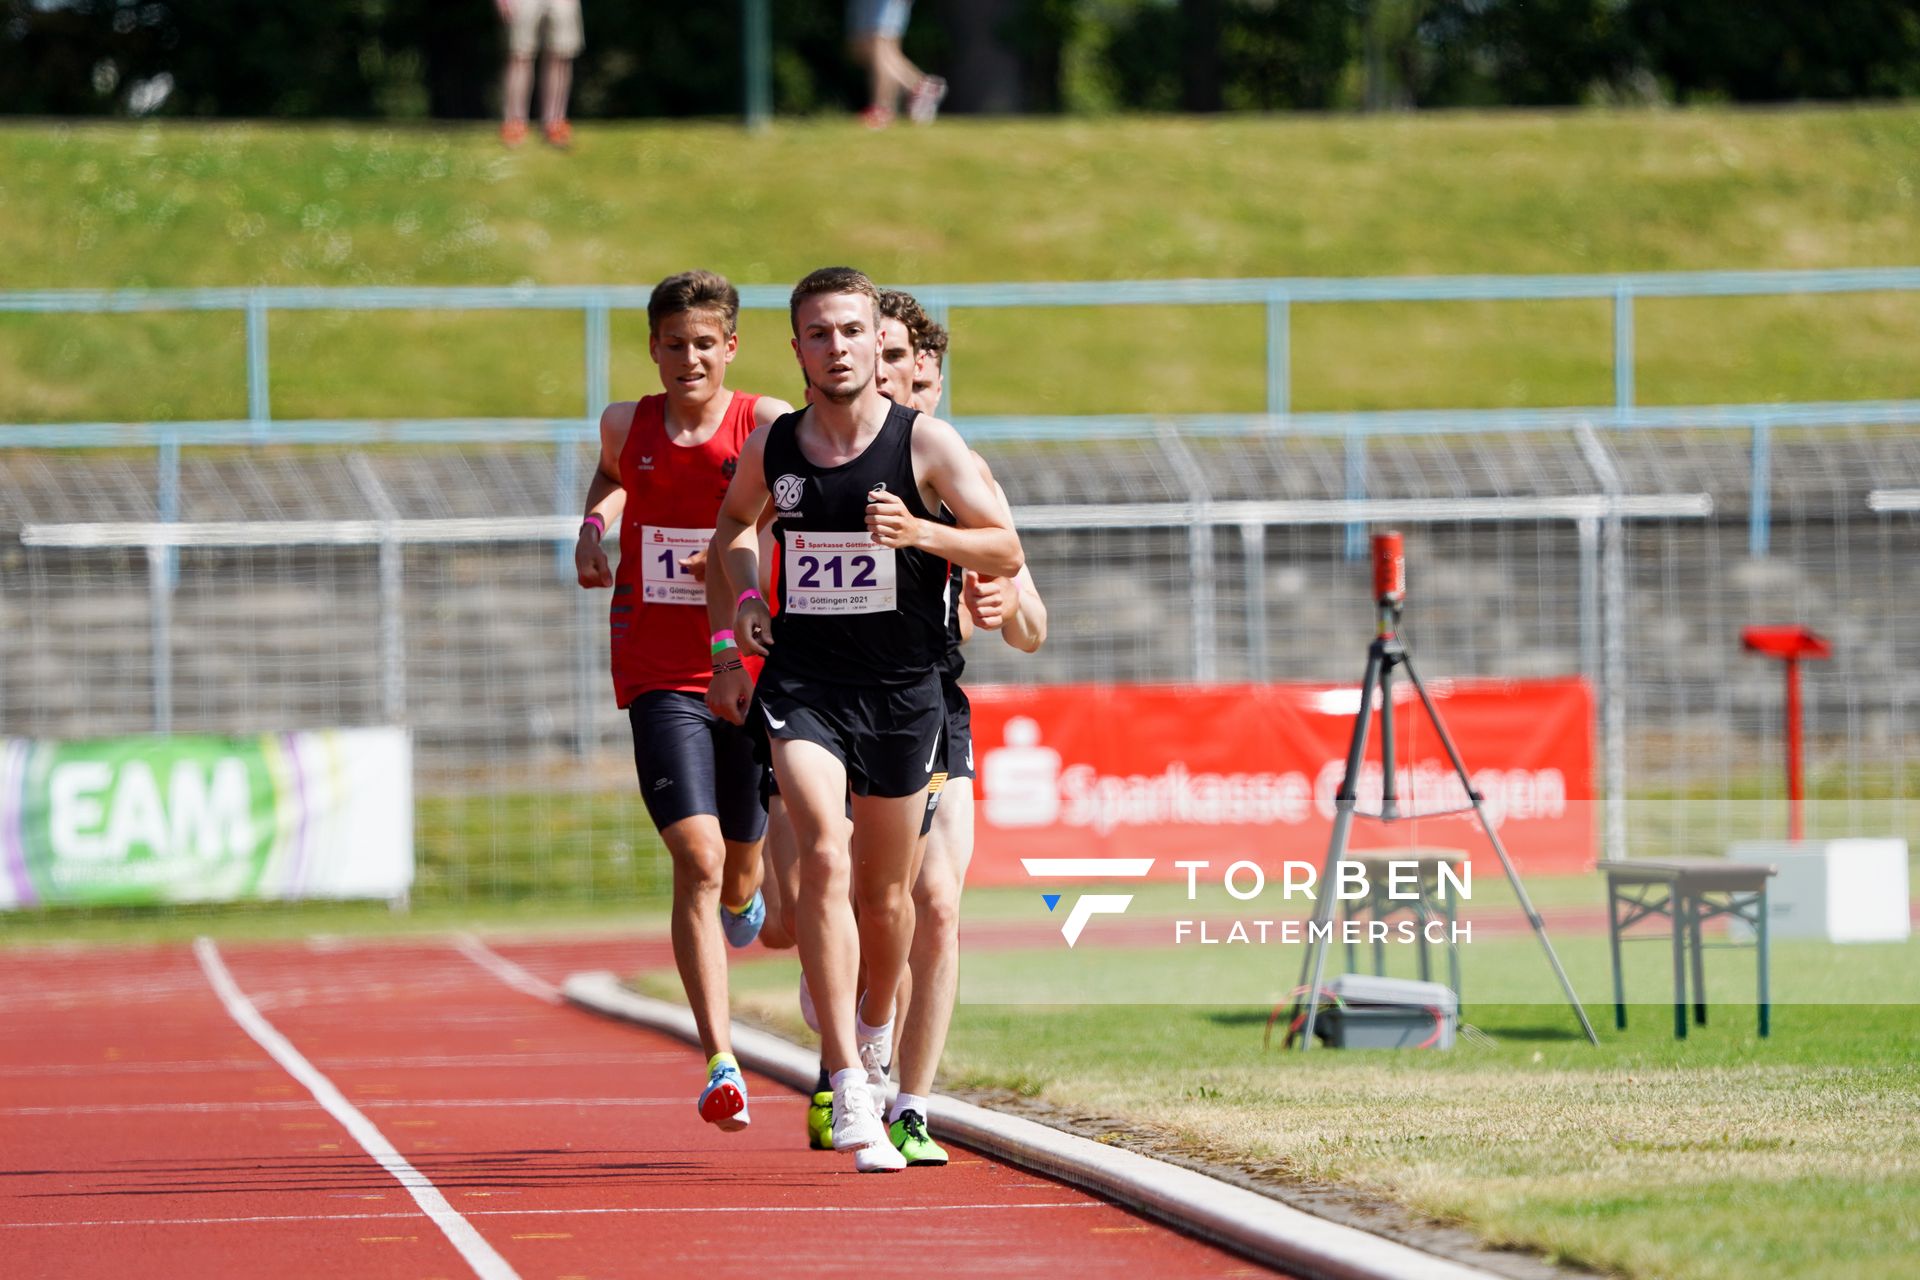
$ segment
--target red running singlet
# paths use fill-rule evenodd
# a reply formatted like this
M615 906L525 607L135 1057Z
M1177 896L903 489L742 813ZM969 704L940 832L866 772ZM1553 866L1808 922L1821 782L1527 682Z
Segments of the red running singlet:
M623 708L642 693L665 690L705 693L711 678L710 632L702 584L680 567L680 562L707 546L742 447L753 430L756 395L735 392L718 429L705 443L689 447L670 443L665 427L666 395L658 394L639 400L620 460L620 477L626 496L610 621L613 682L619 706Z

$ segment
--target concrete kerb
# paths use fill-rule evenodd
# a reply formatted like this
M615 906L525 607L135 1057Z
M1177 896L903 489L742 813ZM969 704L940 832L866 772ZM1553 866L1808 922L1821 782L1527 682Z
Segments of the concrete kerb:
M1316 1217L1256 1193L1190 1170L938 1094L932 1125L938 1133L968 1147L1081 1188L1268 1265L1315 1280L1489 1280L1491 1274ZM697 1042L692 1015L686 1008L635 993L609 971L574 974L562 985L565 998L587 1009ZM733 1029L734 1052L743 1065L802 1092L811 1092L818 1068L817 1054L769 1034L737 1025Z

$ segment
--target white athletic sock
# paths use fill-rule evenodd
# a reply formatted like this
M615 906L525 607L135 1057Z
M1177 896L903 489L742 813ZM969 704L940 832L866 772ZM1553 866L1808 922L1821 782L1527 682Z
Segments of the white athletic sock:
M868 1042L890 1038L893 1026L893 1022L891 1018L884 1024L877 1026L869 1025L860 1014L856 1005L856 1034L859 1041Z
M830 1086L837 1092L847 1084L856 1080L864 1084L867 1079L867 1074L864 1068L855 1067L846 1069L833 1073L830 1078Z
M924 1096L900 1093L892 1104L887 1118L889 1123L897 1122L903 1113L909 1110L916 1111L925 1119L928 1115L928 1101Z

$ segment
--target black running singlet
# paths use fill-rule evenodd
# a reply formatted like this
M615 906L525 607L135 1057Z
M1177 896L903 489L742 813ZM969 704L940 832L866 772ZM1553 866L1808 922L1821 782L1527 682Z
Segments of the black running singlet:
M945 601L947 642L939 667L943 680L956 683L964 672L965 660L962 651L962 636L959 615L963 608L964 572L960 565L949 562ZM957 527L957 518L943 506L937 517L941 523Z
M874 545L865 525L868 492L883 486L899 496L915 517L932 519L920 497L911 460L912 427L918 411L894 404L877 436L859 456L835 467L818 467L800 449L796 431L806 409L781 417L770 427L764 454L765 478L777 512L773 530L780 558L779 603L768 669L834 683L900 685L915 683L936 669L946 653L948 629L945 604L948 562L914 548L891 549Z

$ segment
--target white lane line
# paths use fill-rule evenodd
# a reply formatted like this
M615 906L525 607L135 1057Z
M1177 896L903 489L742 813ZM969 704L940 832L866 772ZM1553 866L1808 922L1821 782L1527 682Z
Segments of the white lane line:
M111 1061L0 1066L0 1077L11 1078L53 1077L64 1078L77 1075L168 1074L227 1072L233 1073L258 1072L265 1070L257 1059L226 1059L222 1060L182 1060L151 1062L127 1061Z
M1110 1204L1090 1199L1071 1201L999 1203L991 1202L929 1205L907 1204L879 1206L830 1204L666 1207L660 1206L470 1210L468 1217L515 1217L617 1215L765 1214L788 1213L822 1214L839 1213L936 1213L1014 1210L1073 1210L1114 1209ZM0 1222L0 1229L67 1229L97 1227L193 1226L410 1219L415 1215L400 1213L364 1213L320 1215L273 1215L189 1218L95 1220L49 1222Z
M0 1108L0 1116L57 1116L222 1113L246 1112L307 1111L316 1109L316 1103L308 1101L217 1101L205 1102L132 1103L128 1104L77 1104L61 1106L23 1106Z
M322 1068L338 1070L425 1068L549 1068L559 1066L627 1066L642 1062L686 1062L685 1051L632 1054L551 1053L450 1055L427 1055L409 1057L316 1058L312 1061ZM225 1060L117 1061L9 1066L0 1065L0 1078L167 1074L234 1073L265 1070L256 1059L223 1059Z
M277 1062L312 1094L315 1100L350 1133L356 1142L400 1183L482 1280L520 1280L516 1271L446 1199L427 1177L414 1168L372 1123L257 1010L235 982L210 938L197 938L194 945L195 957L230 1016Z
M319 1059L322 1064L341 1069L386 1069L400 1067L528 1067L630 1065L636 1062L684 1062L687 1055L681 1051L664 1051L642 1054L545 1052L460 1055L429 1055L398 1057Z
M84 988L42 989L17 995L0 997L0 1012L59 1010L97 1007L101 988L95 987L90 991ZM198 989L198 983L183 984L176 987L147 985L130 987L123 992L116 988L113 997L115 1006L153 1003L173 1000Z
M462 931L451 938L452 946L463 955L510 987L555 1006L563 1005L564 999L559 988L495 952L476 936Z
M237 1100L229 1101L84 1104L0 1107L0 1116L73 1116L88 1115L302 1111L314 1109L315 1103L303 1101ZM632 1098L571 1098L567 1097L448 1099L362 1099L358 1105L366 1109L505 1108L551 1107L660 1107L685 1105L684 1096ZM755 1105L798 1105L806 1099L782 1095L760 1099Z

